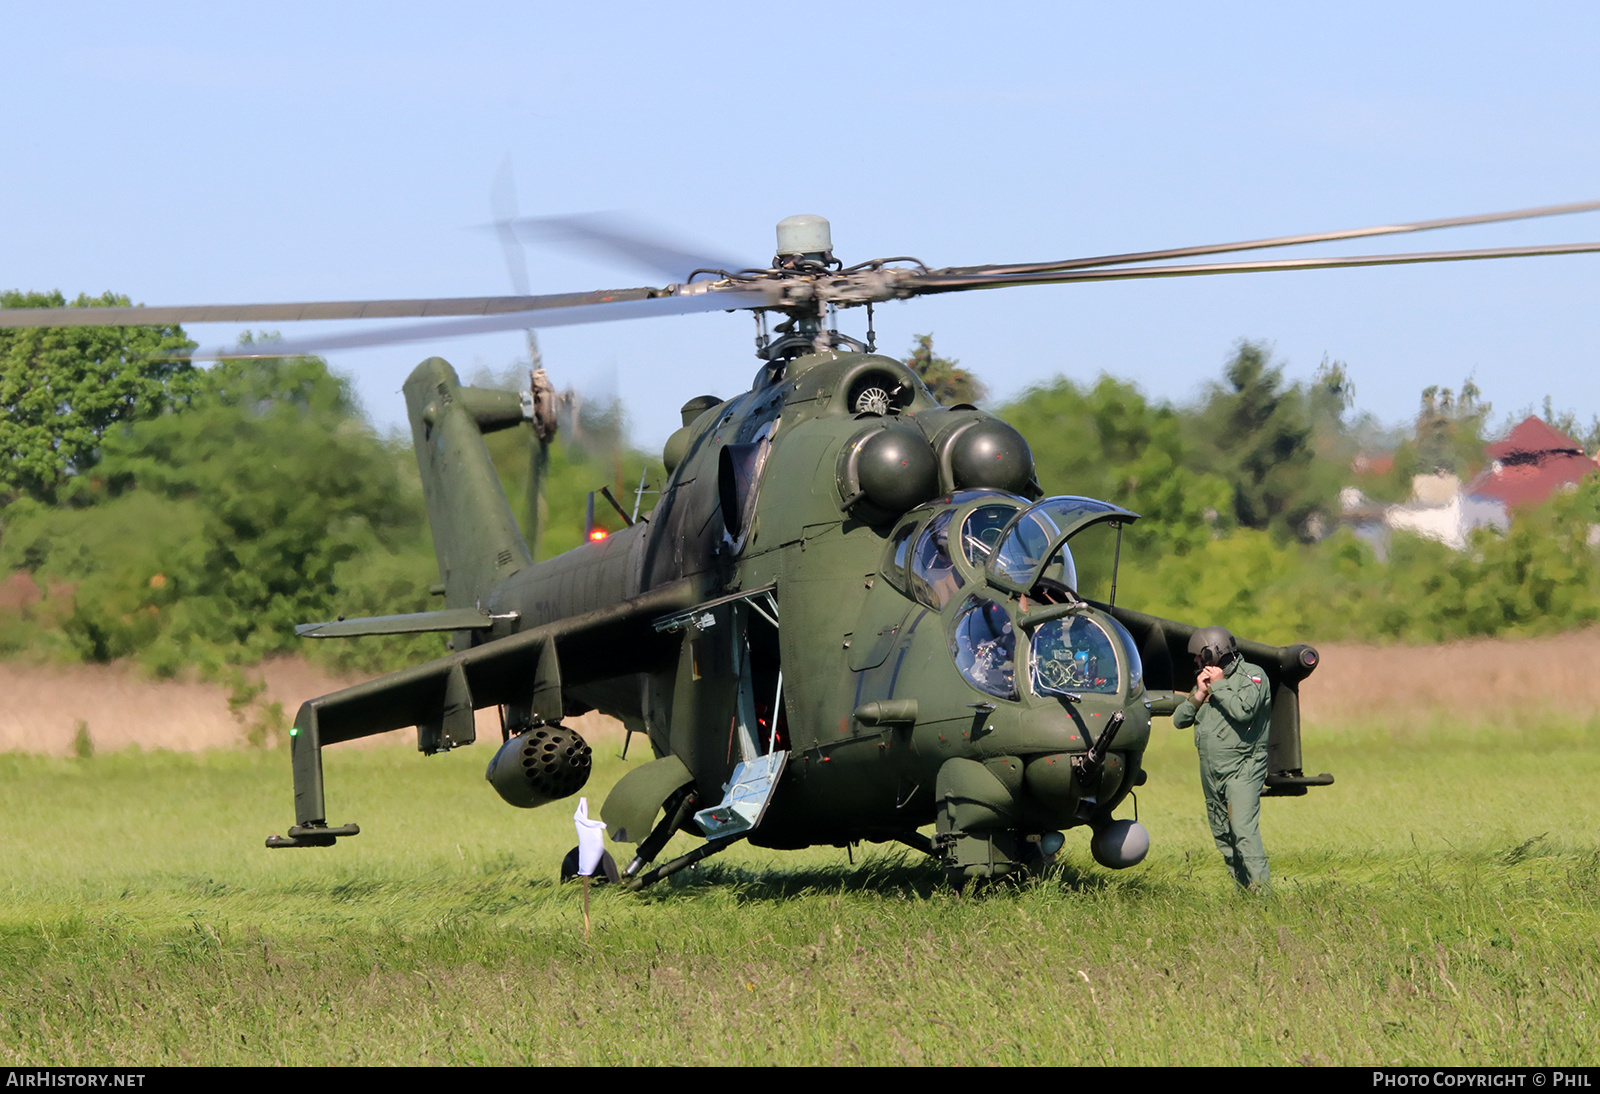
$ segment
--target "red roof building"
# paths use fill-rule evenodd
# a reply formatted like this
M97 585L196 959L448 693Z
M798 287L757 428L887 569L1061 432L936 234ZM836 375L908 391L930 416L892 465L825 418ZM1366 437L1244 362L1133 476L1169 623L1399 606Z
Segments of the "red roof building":
M1505 439L1486 446L1486 452L1492 462L1467 489L1469 494L1500 501L1509 510L1532 508L1541 504L1563 486L1579 482L1600 470L1595 461L1585 456L1579 444L1538 417L1530 416L1511 430Z

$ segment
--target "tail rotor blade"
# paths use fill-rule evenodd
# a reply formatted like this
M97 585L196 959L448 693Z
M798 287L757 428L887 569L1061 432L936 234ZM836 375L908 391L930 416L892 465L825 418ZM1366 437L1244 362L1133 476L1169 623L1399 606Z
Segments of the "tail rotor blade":
M501 246L513 292L522 296L529 295L529 281L525 250L513 226L519 215L517 192L511 157L508 152L497 172L491 188L490 200L495 230ZM524 330L531 366L536 371L542 368L542 357L534 330L530 327Z
M502 248L513 292L522 296L530 295L526 256L513 224L518 218L518 205L516 185L510 156L508 154L497 171L491 190L491 208L494 228Z
M526 500L528 517L524 535L530 554L537 557L539 540L545 520L542 510L544 502L544 484L549 462L549 442L535 434L531 441L530 461Z

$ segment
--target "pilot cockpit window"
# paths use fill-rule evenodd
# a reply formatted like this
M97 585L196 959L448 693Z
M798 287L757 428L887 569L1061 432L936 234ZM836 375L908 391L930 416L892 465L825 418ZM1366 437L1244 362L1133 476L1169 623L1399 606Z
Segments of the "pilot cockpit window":
M954 629L951 652L962 675L981 691L1005 699L1017 699L1015 679L1015 634L1013 624L1002 606L992 601L969 597L962 607Z
M970 511L962 523L961 539L962 549L968 563L979 569L986 564L999 538L1001 532L1018 511L1014 505L985 505Z
M1063 543L1041 572L1033 593L1048 602L1057 603L1070 601L1078 596L1079 580L1073 555L1067 544ZM1063 595L1063 589L1072 595Z
M1079 499L1049 499L1026 512L999 546L993 565L996 573L1019 580L1026 579L1040 563L1060 532L1059 514L1052 511L1047 502L1053 500L1075 501ZM1077 576L1070 552L1063 543L1059 552L1059 559L1052 557L1044 575L1052 578L1075 590L1077 586Z
M1063 545L1076 533L1094 524L1137 520L1138 515L1106 502L1078 496L1057 496L1042 500L1021 513L1001 536L985 569L989 583L1014 592L1032 594L1036 585L1046 579L1064 586L1076 595L1078 591L1078 578L1071 554Z
M933 519L917 542L911 560L911 577L912 591L919 601L935 609L942 608L964 584L964 579L956 569L949 550L948 536L952 513L947 510Z

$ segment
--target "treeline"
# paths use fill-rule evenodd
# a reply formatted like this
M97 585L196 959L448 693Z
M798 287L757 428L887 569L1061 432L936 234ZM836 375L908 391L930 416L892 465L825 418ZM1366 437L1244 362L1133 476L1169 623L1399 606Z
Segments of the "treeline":
M98 661L132 657L162 675L193 667L211 675L279 653L305 654L335 667L375 672L441 653L439 636L310 643L293 635L297 622L437 608L427 589L439 579L409 437L380 436L365 419L348 384L315 358L260 358L195 369L175 355L192 345L177 328L58 328L0 332L0 617L0 655ZM1376 499L1403 500L1414 472L1449 469L1467 479L1481 467L1490 411L1472 387L1424 392L1416 422L1389 434L1354 412L1345 368L1326 361L1309 383L1288 383L1263 346L1244 342L1195 405L1154 401L1131 384L1104 376L1090 384L1058 379L997 410L1029 439L1045 490L1105 497L1142 514L1118 546L1108 530L1075 545L1089 595L1108 597L1111 560L1120 549L1119 603L1268 640L1435 641L1477 635L1563 630L1600 619L1600 575L1590 530L1600 518L1600 493L1593 482L1517 519L1508 534L1481 533L1466 553L1396 532L1383 559L1339 524L1339 490L1354 484ZM660 459L629 446L620 408L614 403L572 408L550 456L537 554L542 558L579 545L587 492L607 483L626 504L641 478L660 486ZM530 433L512 429L487 438L515 514L528 527ZM981 398L975 379L919 337L908 358L947 402ZM1381 448L1394 456L1383 474L1353 474L1354 456ZM0 295L1 306L64 306L60 295ZM472 382L515 386L520 377L472 377ZM111 293L73 306L125 304Z
M0 574L10 577L0 611L0 656L92 661L134 658L164 676L192 666L210 677L274 654L304 654L337 668L370 671L391 668L444 652L439 636L311 642L294 635L294 624L348 616L422 611L441 606L427 592L439 578L409 437L379 435L366 421L348 383L315 357L239 359L202 370L161 354L192 347L180 331L143 328L55 328L0 332ZM580 544L587 491L606 484L622 499L644 473L660 485L660 463L623 445L622 415L616 404L596 404L575 413L550 453L539 554L542 558ZM510 430L487 438L514 512L526 528L531 439L528 430ZM60 295L10 294L0 297L5 306L60 306ZM76 306L127 303L111 294Z
M1508 533L1481 531L1465 553L1403 532L1390 533L1384 557L1340 522L1340 490L1353 485L1376 502L1406 501L1414 475L1449 471L1467 483L1484 467L1491 411L1469 379L1457 390L1430 387L1421 394L1417 419L1406 428L1386 431L1369 418L1352 414L1353 392L1344 366L1325 361L1309 383L1289 384L1263 345L1244 342L1194 406L1152 401L1131 384L1104 376L1089 385L1065 379L1029 391L998 412L1028 437L1046 491L1101 496L1142 514L1122 542L1118 602L1163 616L1227 627L1269 641L1437 642L1477 636L1550 632L1576 628L1600 619L1600 567L1594 540L1600 516L1600 484L1593 478L1573 491L1559 492L1539 510L1516 515ZM1109 574L1115 548L1107 533L1078 550L1080 576ZM1592 449L1600 437L1600 421L1581 429L1570 415L1555 415L1546 399L1545 418ZM1354 471L1358 454L1385 450L1393 459L1382 471ZM1104 580L1086 595L1109 596Z

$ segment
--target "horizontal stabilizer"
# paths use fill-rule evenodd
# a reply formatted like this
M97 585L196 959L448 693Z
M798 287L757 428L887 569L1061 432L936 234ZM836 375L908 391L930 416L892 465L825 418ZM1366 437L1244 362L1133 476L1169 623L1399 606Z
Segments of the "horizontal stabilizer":
M312 638L345 637L443 632L491 629L496 619L515 619L515 613L499 616L492 616L473 608L463 608L394 615L350 619L297 625L295 629L297 636Z

